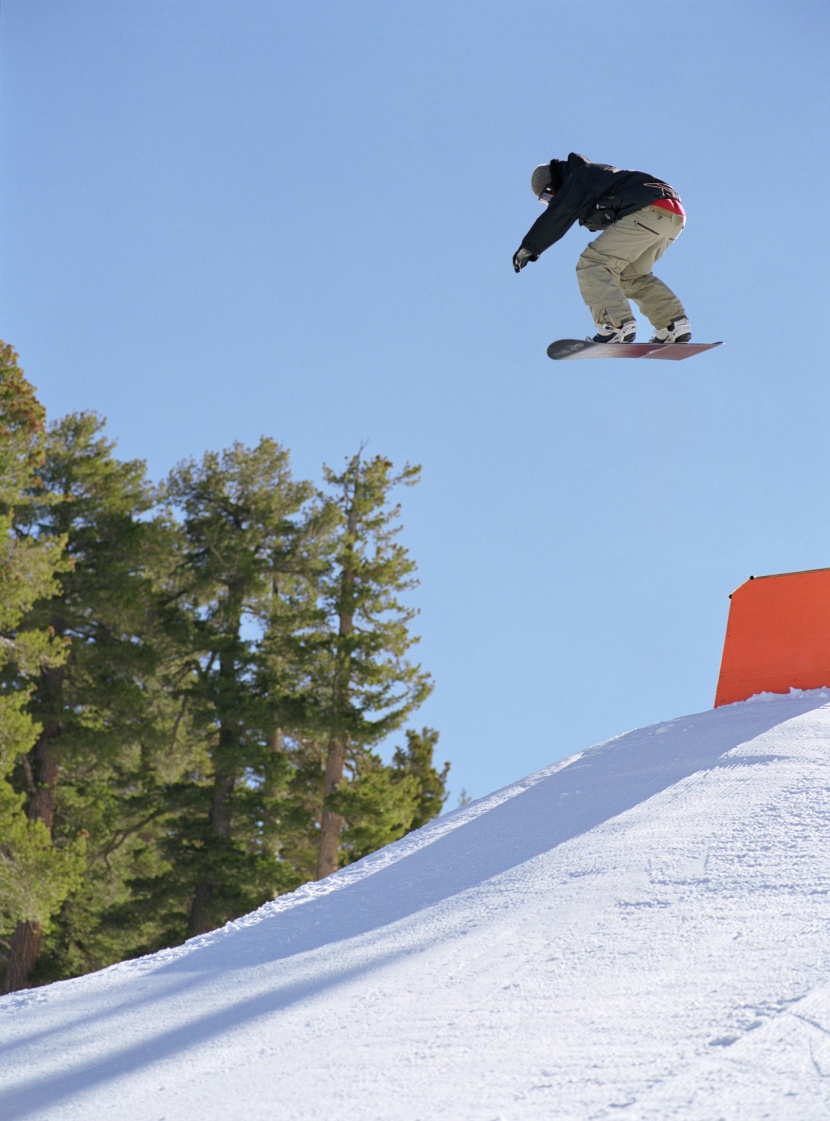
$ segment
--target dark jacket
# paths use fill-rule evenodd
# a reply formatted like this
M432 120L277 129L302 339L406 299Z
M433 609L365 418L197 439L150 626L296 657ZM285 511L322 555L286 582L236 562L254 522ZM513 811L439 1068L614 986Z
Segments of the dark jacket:
M679 195L667 184L643 172L622 170L609 165L592 163L579 154L571 153L565 165L563 185L557 191L544 212L531 227L521 244L536 256L560 239L576 221L592 231L602 230L622 217L644 208L659 199L673 199L679 201Z

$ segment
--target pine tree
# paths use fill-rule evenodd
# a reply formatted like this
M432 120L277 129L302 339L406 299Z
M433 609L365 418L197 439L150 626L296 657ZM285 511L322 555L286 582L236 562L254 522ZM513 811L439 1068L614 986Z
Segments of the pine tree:
M384 764L377 753L366 750L357 753L349 781L341 784L330 797L329 803L344 819L340 841L340 864L351 863L419 828L440 814L447 797L446 782L450 767L447 762L439 773L433 765L433 754L438 738L438 732L426 728L420 733L407 729L407 747L395 749L391 765Z
M102 436L103 422L92 414L76 414L49 426L44 447L44 459L31 490L32 502L16 511L15 530L31 547L57 537L64 541L69 564L52 593L38 598L27 612L21 628L26 634L48 630L67 645L68 657L60 664L44 664L35 681L29 706L41 729L16 771L17 788L25 795L29 819L40 822L57 846L67 846L80 830L89 838L83 882L68 896L45 942L33 923L18 925L10 955L10 974L41 981L93 969L129 953L130 939L99 938L101 913L128 894L126 879L154 864L154 851L140 831L148 826L129 804L152 778L152 762L162 756L162 720L152 719L156 662L156 590L152 568L165 549L168 531L159 520L148 517L155 498L141 461L118 461L112 444Z
M23 985L35 960L44 929L80 876L83 844L77 837L60 846L52 843L49 819L39 811L37 790L26 813L24 796L15 789L10 779L16 764L39 741L41 730L26 709L31 681L41 673L59 673L67 651L47 627L23 630L20 624L36 600L54 593L56 575L64 568L62 540L54 535L34 542L21 537L15 530L15 517L24 509L30 513L50 500L47 494L38 503L26 494L36 482L36 473L42 466L45 413L18 365L17 356L9 346L0 343L0 586L0 671L3 683L0 692L0 937L9 936L5 988L9 992Z
M325 480L336 493L333 499L341 519L330 573L323 583L322 593L327 629L317 637L324 677L319 681L321 730L324 735L322 801L316 877L321 878L336 870L341 861L341 836L357 796L343 788L344 778L363 782L363 808L368 802L377 807L386 798L386 822L377 837L386 837L407 828L417 799L413 784L399 784L395 790L371 756L371 748L401 726L432 691L430 677L405 657L416 640L408 628L417 611L403 604L400 597L414 586L414 563L398 541L400 506L389 501L394 487L415 485L421 468L408 466L395 476L391 462L379 456L365 462L359 454L350 459L341 474L325 469Z
M261 641L264 628L273 624L275 599L281 579L292 580L302 566L301 544L311 525L303 512L314 496L312 484L291 479L288 453L272 440L264 439L252 450L238 443L221 455L209 452L200 464L190 461L179 466L168 479L164 494L182 518L183 550L179 574L179 603L189 617L192 677L186 688L193 721L208 746L210 763L205 786L179 790L184 800L181 824L169 853L175 872L190 899L187 933L196 935L251 909L297 881L279 861L274 798L284 787L290 768L284 753L274 749L274 704L262 672Z
M446 761L439 773L434 764L434 753L438 743L439 733L431 728L423 728L420 733L410 729L406 731L406 747L395 749L391 769L398 782L410 776L416 780L417 800L414 814L410 823L410 829L418 829L440 814L448 797L447 782L451 764Z

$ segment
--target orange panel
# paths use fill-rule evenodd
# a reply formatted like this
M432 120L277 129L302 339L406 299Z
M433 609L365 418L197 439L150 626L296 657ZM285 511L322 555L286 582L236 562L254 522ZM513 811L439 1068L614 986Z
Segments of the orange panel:
M788 693L791 688L809 689L830 686L830 568L749 579L732 594L715 707L745 699L760 692Z

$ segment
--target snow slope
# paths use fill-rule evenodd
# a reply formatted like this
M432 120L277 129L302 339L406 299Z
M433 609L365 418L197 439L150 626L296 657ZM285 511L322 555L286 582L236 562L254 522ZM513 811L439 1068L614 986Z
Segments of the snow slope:
M181 948L0 1001L0 1119L40 1121L227 1121L358 1121L514 1121L625 1118L647 1121L825 1120L830 1101L830 693L818 692L757 699L633 732L593 748L444 818L352 867Z

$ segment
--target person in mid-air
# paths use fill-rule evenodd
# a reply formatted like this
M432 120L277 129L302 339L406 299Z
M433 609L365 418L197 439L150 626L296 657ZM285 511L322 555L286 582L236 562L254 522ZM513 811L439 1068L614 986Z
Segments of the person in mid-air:
M653 343L690 343L692 329L681 302L668 286L651 273L654 265L685 227L685 214L678 193L666 183L642 172L622 170L609 165L594 163L573 152L564 161L555 159L534 169L530 182L534 194L547 208L528 231L512 261L517 273L563 236L576 221L592 232L603 232L584 249L576 268L581 295L591 312L597 329L592 341L600 343L633 342L637 327L628 298L635 302L654 327Z

